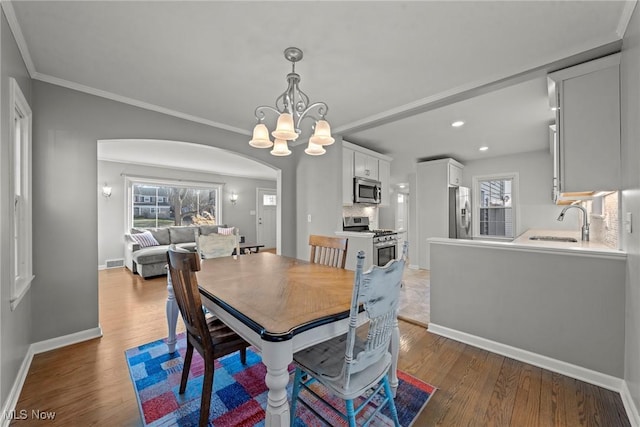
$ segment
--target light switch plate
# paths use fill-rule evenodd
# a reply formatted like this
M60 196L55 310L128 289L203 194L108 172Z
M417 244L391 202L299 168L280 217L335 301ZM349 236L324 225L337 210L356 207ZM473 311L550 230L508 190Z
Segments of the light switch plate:
M312 221L312 219L311 214L308 214L307 219L307 220L310 224Z

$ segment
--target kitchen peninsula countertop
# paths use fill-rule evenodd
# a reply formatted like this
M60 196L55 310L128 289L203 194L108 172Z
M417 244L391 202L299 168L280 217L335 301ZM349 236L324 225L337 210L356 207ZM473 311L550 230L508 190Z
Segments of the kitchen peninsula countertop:
M486 239L485 240L479 239L470 240L441 238L434 238L428 239L429 242L450 244L468 246L481 246L537 252L550 252L563 253L571 255L577 255L618 258L626 258L627 254L623 251L609 247L600 242L585 242L581 241L580 230L559 230L537 229L529 229L511 241ZM529 240L531 236L574 237L578 242L566 242L535 240Z

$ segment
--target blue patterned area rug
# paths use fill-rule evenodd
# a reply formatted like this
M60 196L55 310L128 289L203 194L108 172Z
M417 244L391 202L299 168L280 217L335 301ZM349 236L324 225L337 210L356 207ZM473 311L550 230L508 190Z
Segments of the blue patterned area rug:
M159 340L127 350L125 355L145 426L197 426L204 370L204 360L194 351L189 380L184 394L178 394L186 346L184 334L180 334L178 338L177 351L169 355L165 340ZM259 354L253 347L247 350L247 364L242 366L238 352L215 361L214 386L210 409L210 426L263 426L267 399L267 388L264 381L266 371ZM398 375L400 381L395 400L401 425L405 427L411 426L436 389L430 385L400 371ZM295 427L323 425L304 405L298 405ZM325 409L324 405L312 403L311 395L304 391L300 394L335 425L347 425L329 409ZM372 426L393 426L386 407L372 422ZM327 392L319 384L316 392L327 399ZM288 384L288 393L290 398L293 377ZM337 399L335 404L344 406L341 400ZM289 368L291 375L294 369L292 364Z

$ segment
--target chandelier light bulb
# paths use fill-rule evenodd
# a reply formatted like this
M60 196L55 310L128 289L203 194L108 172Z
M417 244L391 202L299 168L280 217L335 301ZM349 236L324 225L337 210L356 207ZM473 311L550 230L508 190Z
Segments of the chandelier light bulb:
M267 126L259 122L255 127L253 131L253 137L249 144L256 148L269 148L273 146L273 142L269 138L269 132Z
M309 146L305 149L305 153L309 155L315 155L313 156L321 155L326 153L326 151L323 147L323 146L312 142L310 138L308 145Z
M316 122L314 135L310 138L310 142L321 146L334 144L335 139L331 135L330 124L324 120L320 120Z
M297 139L298 135L295 131L294 127L294 123L292 115L288 113L281 113L278 119L276 130L272 132L272 136L277 139L286 140L293 140Z
M275 156L287 156L291 154L291 151L288 149L287 140L282 139L278 139L276 138L274 143L274 147L270 153Z

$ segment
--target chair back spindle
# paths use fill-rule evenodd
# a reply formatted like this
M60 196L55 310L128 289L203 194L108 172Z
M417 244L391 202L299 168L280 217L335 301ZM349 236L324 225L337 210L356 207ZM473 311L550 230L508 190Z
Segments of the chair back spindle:
M348 243L348 238L314 235L309 235L309 244L311 249L310 256L310 262L339 268L345 268Z

